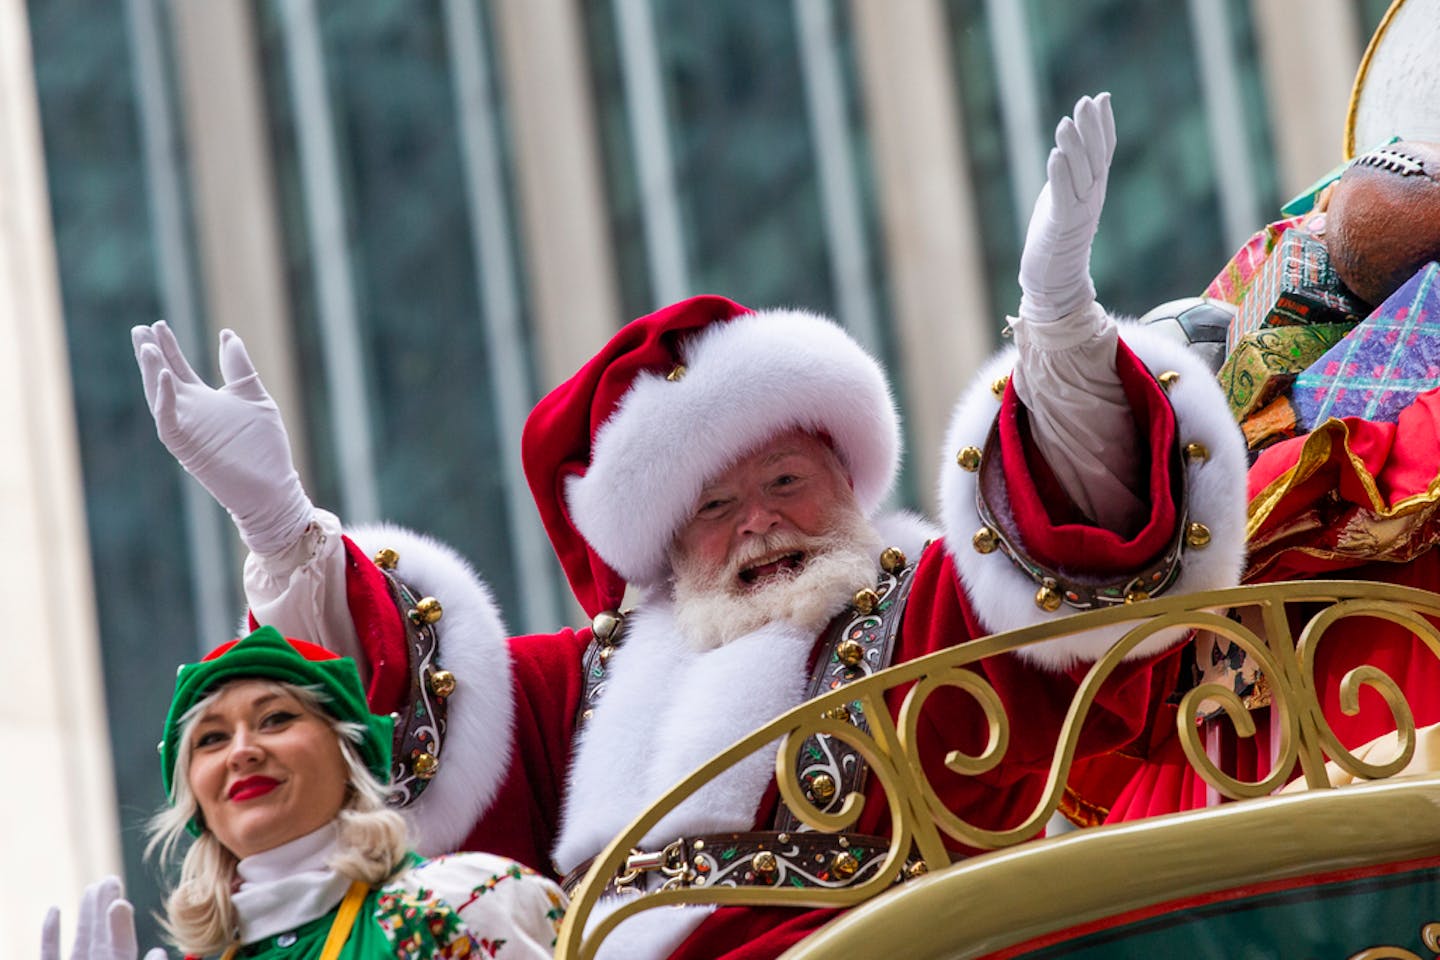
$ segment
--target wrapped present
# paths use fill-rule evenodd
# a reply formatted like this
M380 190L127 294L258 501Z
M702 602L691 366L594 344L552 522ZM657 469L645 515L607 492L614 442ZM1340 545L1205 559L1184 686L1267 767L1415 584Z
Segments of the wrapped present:
M1244 335L1230 352L1217 375L1234 417L1240 423L1289 389L1298 375L1336 345L1356 325L1349 322L1269 327Z
M1332 267L1324 244L1305 231L1294 227L1283 234L1245 295L1226 343L1232 352L1244 336L1265 327L1323 323L1358 322L1364 314L1365 307L1346 290Z
M1433 262L1422 268L1338 343L1297 376L1291 394L1301 429L1309 429L1331 417L1355 416L1374 421L1395 421L1399 413L1419 394L1440 386L1440 288L1436 281L1440 266Z
M1268 225L1255 233L1235 254L1204 291L1204 297L1222 300L1237 306L1243 301L1246 292L1284 233L1300 224L1304 216L1294 216Z

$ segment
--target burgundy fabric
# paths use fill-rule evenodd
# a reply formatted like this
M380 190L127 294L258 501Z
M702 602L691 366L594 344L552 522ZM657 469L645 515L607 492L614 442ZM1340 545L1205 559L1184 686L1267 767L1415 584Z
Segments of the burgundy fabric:
M1000 405L998 437L1007 488L1019 538L1025 552L1047 567L1065 570L1082 557L1085 573L1097 576L1118 576L1141 569L1169 548L1178 518L1172 490L1172 454L1176 433L1175 415L1157 381L1123 342L1117 345L1117 371L1138 425L1143 425L1135 440L1146 485L1141 497L1150 509L1143 525L1131 535L1110 531L1085 520L1054 479L1051 470L1028 437L1025 412L1012 383L1007 386Z
M590 547L573 524L565 497L566 482L570 476L584 476L590 464L592 441L641 372L668 374L679 360L678 348L684 337L705 327L750 312L748 308L719 296L701 296L684 300L626 324L592 359L535 405L522 434L522 459L526 477L546 530L575 596L589 616L619 606L626 584Z

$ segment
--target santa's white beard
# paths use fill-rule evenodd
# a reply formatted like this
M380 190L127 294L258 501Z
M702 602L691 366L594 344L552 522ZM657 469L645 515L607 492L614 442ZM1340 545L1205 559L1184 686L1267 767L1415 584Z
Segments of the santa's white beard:
M676 620L685 641L698 652L717 648L773 622L788 622L815 634L851 601L856 591L875 583L878 553L882 550L881 537L857 509L850 507L839 509L829 531L816 537L790 533L761 536L722 564L701 564L679 556L671 557L674 571L673 593ZM754 586L739 581L739 571L754 561L780 551L804 551L807 558L799 571L782 571Z

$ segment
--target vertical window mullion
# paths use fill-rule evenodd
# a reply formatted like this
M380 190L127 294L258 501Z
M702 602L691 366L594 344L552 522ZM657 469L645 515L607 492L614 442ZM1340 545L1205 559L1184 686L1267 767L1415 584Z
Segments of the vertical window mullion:
M831 0L793 0L798 29L800 62L817 167L826 243L829 253L838 312L843 325L876 356L884 355L870 278L870 255L859 200L859 188L852 155L850 131L844 104L842 73L836 47L835 24Z
M167 90L171 87L165 72L164 48L156 0L127 0L126 11L135 65L134 78L143 145L143 159L155 239L163 316L190 357L198 359L205 355L208 342L196 305L193 266L189 251L175 131ZM199 484L187 477L181 480L182 509L189 553L188 571L194 596L195 643L197 652L202 654L233 631L231 571L226 555L231 543L222 509Z
M615 0L614 6L628 126L638 174L640 202L652 301L657 306L681 299L690 293L685 236L682 229L665 106L663 82L650 0Z
M309 249L315 266L319 319L322 334L324 365L337 458L342 512L349 523L376 520L380 514L361 330L355 301L340 175L316 9L313 0L282 0L280 7L284 32L284 49L296 117L300 171L309 226Z
M505 512L511 551L527 589L517 592L522 608L516 612L528 630L541 630L557 618L556 570L538 514L528 508L521 452L521 432L534 397L525 354L520 297L515 285L515 264L510 245L511 234L503 179L498 125L490 79L485 28L476 0L447 0L443 3L463 158L465 190L474 242L475 270L490 366L487 375L499 435L505 490L513 502Z
M992 48L997 51L995 63L999 110L1008 150L1013 204L1020 237L1024 237L1035 200L1046 181L1045 171L1049 148L1043 133L1047 128L1040 104L1038 68L1033 53L1026 3L1013 0L985 0L986 18L992 37Z

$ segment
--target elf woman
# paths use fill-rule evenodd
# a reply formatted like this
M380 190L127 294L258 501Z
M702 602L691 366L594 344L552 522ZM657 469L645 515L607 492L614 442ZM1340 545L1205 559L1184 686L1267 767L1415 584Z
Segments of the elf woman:
M180 667L161 745L161 768L169 805L152 819L149 851L167 859L187 832L195 836L182 862L179 881L167 899L163 923L173 943L190 956L220 955L228 960L283 957L287 960L457 957L548 958L563 909L562 894L553 883L504 858L471 852L424 861L410 851L405 818L385 805L393 722L368 712L363 686L353 661L266 628L219 648L202 661ZM71 960L135 960L136 950L132 914L113 878L87 890ZM59 960L58 911L52 908L43 933L42 960Z

